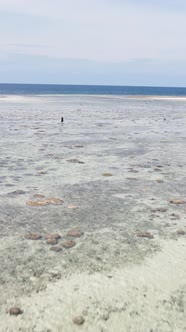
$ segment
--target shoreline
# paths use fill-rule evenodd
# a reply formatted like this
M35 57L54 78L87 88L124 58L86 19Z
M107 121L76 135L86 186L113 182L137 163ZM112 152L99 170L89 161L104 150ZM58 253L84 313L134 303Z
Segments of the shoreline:
M176 100L185 101L186 99L186 95L184 96L170 95L172 96L166 95L131 95L103 94L36 94L32 93L34 94L6 94L0 95L0 99L5 100L11 100L9 99L15 100L19 98L25 98L23 99L34 98L46 98L50 97L57 98L66 98L70 97L74 98L76 97L89 98L93 98L119 99L123 100L125 99L148 100Z

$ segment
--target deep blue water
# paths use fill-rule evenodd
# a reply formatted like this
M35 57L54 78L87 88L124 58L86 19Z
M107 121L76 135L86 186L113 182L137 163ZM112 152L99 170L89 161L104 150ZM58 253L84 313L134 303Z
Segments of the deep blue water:
M186 88L162 87L150 87L118 86L108 86L86 85L55 85L33 84L0 84L0 95L21 95L58 94L81 94L104 95L133 95L133 96L137 95L146 96L150 95L155 96L155 95L162 96L186 96Z

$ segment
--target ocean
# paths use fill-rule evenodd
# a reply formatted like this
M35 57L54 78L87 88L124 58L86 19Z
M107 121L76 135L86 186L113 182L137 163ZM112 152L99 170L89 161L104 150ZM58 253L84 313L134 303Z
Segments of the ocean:
M186 97L186 87L157 87L123 86L110 86L88 85L59 85L37 84L0 84L0 95L40 95L55 94L53 95L62 94L69 95L73 94L84 95L113 95L146 96L165 96Z

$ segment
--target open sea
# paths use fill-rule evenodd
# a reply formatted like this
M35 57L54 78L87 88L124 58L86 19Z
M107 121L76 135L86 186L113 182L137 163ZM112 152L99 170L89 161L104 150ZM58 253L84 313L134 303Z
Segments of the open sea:
M70 94L87 95L118 95L141 96L163 96L182 97L186 96L186 87L156 87L122 86L110 86L88 85L59 85L37 84L0 84L0 95L26 95L55 94L53 95L60 94L67 94L72 95Z

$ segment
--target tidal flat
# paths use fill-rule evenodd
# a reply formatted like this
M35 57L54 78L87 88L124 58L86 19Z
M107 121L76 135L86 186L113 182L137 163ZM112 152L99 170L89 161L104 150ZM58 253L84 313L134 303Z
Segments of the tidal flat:
M43 96L5 96L0 98L0 292L0 332L77 332L177 332L186 331L186 129L186 100L175 98L146 98L114 96L47 95ZM64 122L59 121L64 117Z

